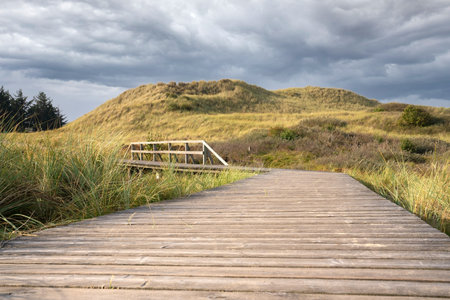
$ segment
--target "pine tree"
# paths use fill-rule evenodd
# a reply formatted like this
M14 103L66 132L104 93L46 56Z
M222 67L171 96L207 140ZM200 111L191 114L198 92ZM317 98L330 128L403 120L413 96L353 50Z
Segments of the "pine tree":
M37 96L33 97L32 104L29 110L32 125L35 130L46 130L58 128L62 126L66 123L65 118L60 112L59 109L53 106L52 101L44 92L40 92Z
M29 118L29 110L31 101L27 101L27 97L23 95L22 90L18 90L15 96L11 98L12 121L19 131L24 131L26 128L31 126Z
M11 100L12 98L9 92L10 91L5 90L3 86L1 86L0 89L0 116L6 117L10 115L11 113Z

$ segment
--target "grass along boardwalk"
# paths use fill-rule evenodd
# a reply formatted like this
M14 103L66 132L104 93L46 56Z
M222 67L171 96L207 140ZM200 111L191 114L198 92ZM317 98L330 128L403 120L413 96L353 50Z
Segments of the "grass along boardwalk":
M7 243L0 251L0 299L175 299L298 299L372 299L376 297L389 299L417 298L450 298L450 238L422 221L417 217L371 191L345 174L284 170L273 171L218 188L198 193L189 197L161 202L39 232L29 237L22 237Z

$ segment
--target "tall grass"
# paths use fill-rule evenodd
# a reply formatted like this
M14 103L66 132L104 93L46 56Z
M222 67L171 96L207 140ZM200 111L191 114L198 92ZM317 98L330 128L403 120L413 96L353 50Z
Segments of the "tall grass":
M347 171L350 175L364 183L376 192L400 205L419 216L424 220L448 234L450 233L450 189L449 166L450 160L445 161L434 161L427 165L426 169L422 169L412 168L410 164L402 161L398 161L394 162L390 161L381 166L367 169L357 167Z
M172 170L165 171L158 178L152 174L145 175L133 174L129 176L126 168L118 163L123 154L117 141L101 142L93 137L81 135L57 139L45 137L38 139L29 135L12 133L7 135L1 134L0 140L0 239L7 239L30 230L45 226L93 217L119 210L125 209L152 202L188 194L227 183L250 176L245 173L232 171L215 174L177 174Z

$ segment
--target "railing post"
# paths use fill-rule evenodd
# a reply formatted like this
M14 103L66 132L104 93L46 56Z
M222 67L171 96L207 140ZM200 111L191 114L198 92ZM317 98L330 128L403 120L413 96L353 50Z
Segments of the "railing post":
M152 159L155 163L156 159L156 153L153 153L152 155ZM156 151L156 144L151 145L153 146L153 151Z
M139 153L139 160L143 160L143 154L141 153ZM143 145L141 144L139 144L140 151L144 150L143 149Z
M206 148L204 143L202 143L202 151L203 161L203 165L207 164L206 163L206 159L207 153L206 154L207 149L208 148Z
M186 152L189 151L189 147L188 143L185 143L185 150ZM185 162L187 165L188 161L188 153L185 153Z
M172 155L170 151L171 151L171 143L168 143L169 158L169 163L173 162L172 161Z
M132 144L130 144L130 148L131 160L134 160L134 153L132 152L134 149L134 145Z

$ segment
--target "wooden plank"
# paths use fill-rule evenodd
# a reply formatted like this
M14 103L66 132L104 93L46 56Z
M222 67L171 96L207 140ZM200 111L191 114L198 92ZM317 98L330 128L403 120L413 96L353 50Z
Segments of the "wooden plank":
M295 249L284 249L278 246L274 249L266 248L264 250L252 249L247 249L240 246L233 248L231 247L225 250L217 250L217 247L201 248L173 248L169 247L151 248L115 248L105 247L101 248L87 247L75 248L69 245L65 247L51 248L32 248L10 249L6 248L2 252L5 257L11 254L15 257L20 255L47 256L76 256L85 254L92 257L97 256L124 256L181 257L200 257L205 258L209 257L232 258L270 258L317 259L325 259L331 257L337 259L357 259L361 258L372 259L401 259L407 256L409 260L450 260L450 251L440 250L421 251L377 250L362 250L358 249L342 250L336 250L330 249L324 250L316 249L312 250L304 249L299 250Z
M289 239L283 238L233 237L235 238L223 237L185 237L179 236L153 237L149 240L139 240L132 244L125 243L131 238L122 236L108 236L106 240L104 236L89 236L73 237L63 236L47 237L43 236L38 239L31 238L27 239L23 238L5 243L4 248L15 247L54 247L60 245L88 245L95 248L104 245L109 245L119 247L148 247L150 248L164 245L172 247L184 247L191 248L215 246L232 247L239 245L244 248L270 249L273 245L290 249L342 249L349 248L362 249L366 248L368 249L375 248L381 251L385 249L418 250L426 251L441 250L449 250L450 244L446 239L428 238L422 238L418 239L410 238L405 239L395 238L320 238L303 238L300 240L293 238ZM434 244L432 249L423 242Z
M93 232L89 231L83 232L82 236L91 237L101 237L105 238L118 237L128 237L140 240L146 238L153 238L157 237L161 238L178 237L211 237L215 238L222 237L235 237L248 238L252 237L267 238L277 238L282 237L289 238L293 238L301 240L305 238L319 238L326 239L330 237L355 238L396 238L409 239L405 237L425 242L428 242L429 239L438 239L440 240L448 238L438 231L424 232L409 232L406 234L403 232L374 233L360 232L308 232L294 233L278 232L276 233L268 231L255 233L237 232L196 232L194 236L191 232L186 231L170 232L136 232L132 231L122 232L116 232L112 230L109 232ZM50 229L32 235L38 237L61 237L61 232ZM79 237L81 233L69 230L64 232L64 236L71 237Z
M73 265L59 265L57 264L47 265L44 270L41 265L31 264L22 264L19 268L15 268L13 264L0 265L0 274L32 274L36 275L41 274L71 274L80 275L84 274L105 275L129 275L152 276L217 277L248 278L295 278L299 279L303 278L316 279L355 279L398 281L404 280L411 281L442 282L450 282L450 270L428 270L406 269L369 269L347 268L282 268L276 267L272 268L258 267L251 268L241 267L215 267L181 266L133 266L111 265L106 266L94 265L85 266Z
M103 238L80 240L76 239L47 240L43 240L35 242L31 241L24 241L21 243L11 243L4 246L5 252L12 247L19 253L25 249L38 252L44 248L55 248L72 250L75 249L87 249L85 250L109 248L110 249L143 249L162 249L224 249L252 249L281 250L285 251L290 250L366 250L387 251L402 251L405 255L411 252L420 251L431 254L435 251L441 251L450 252L448 243L435 243L432 249L428 246L418 242L398 243L400 242L390 243L386 242L382 243L375 241L363 243L326 242L314 243L300 243L296 240L258 240L254 241L247 239L210 240L190 239L153 239L150 241L138 241L130 245L126 243L127 239L118 240L110 237L106 240Z
M163 289L171 290L233 291L246 292L250 291L261 292L285 292L331 294L359 294L389 296L393 295L404 296L417 296L448 297L450 284L440 282L433 282L370 280L309 279L273 278L252 278L204 277L160 276L114 275L84 275L80 276L68 275L21 275L4 276L1 283L5 286L23 286L23 282L27 282L27 286L34 287L48 286L55 287L67 287L69 284L76 287L95 288L123 288L159 290Z
M101 300L122 299L148 300L150 296L152 300L182 299L185 300L206 300L217 299L240 300L244 299L251 300L284 300L288 299L321 300L325 299L348 300L368 300L372 299L383 300L403 300L420 299L437 300L443 298L427 297L395 296L363 295L310 294L286 292L281 293L279 292L244 292L204 291L182 290L157 290L115 289L111 288L97 289L68 288L22 287L0 287L0 298L12 300L21 299L37 299L42 300L53 299Z
M361 258L341 258L337 259L332 257L324 258L266 258L244 257L187 257L165 256L152 256L148 255L136 256L96 256L74 255L70 256L58 255L2 255L0 258L0 264L17 264L19 268L21 264L68 264L91 265L141 265L170 266L208 266L213 267L218 266L241 267L278 267L319 268L323 267L334 268L346 268L399 269L425 269L450 270L450 261L447 259L442 260L429 258L418 260L411 259Z

